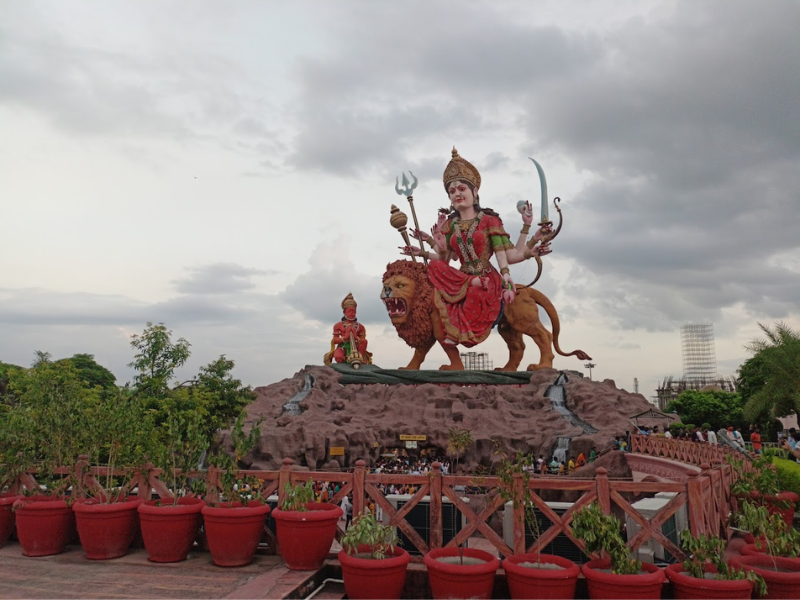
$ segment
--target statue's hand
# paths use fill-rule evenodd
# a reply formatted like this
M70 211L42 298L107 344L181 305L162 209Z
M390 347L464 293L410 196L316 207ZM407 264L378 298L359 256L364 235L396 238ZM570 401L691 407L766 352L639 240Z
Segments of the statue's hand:
M546 223L539 228L535 233L533 237L534 240L537 241L541 240L544 236L551 234L553 230L553 223Z
M421 256L423 252L420 248L413 246L404 246L398 247L400 250L402 255L411 256Z
M415 239L421 240L430 244L431 242L432 236L423 231L412 228L410 232L411 237Z
M431 230L434 241L437 248L441 250L445 249L446 245L446 237L442 231L446 222L447 222L447 217L444 215L440 215L436 223Z
M516 290L515 285L509 273L501 275L505 285L502 294L503 301L509 304L513 302L516 296Z
M525 206L521 213L523 222L525 225L529 225L532 223L533 219L532 204L527 200Z
M550 242L545 242L545 243L538 245L534 249L540 257L548 254L552 252L552 250L550 246Z

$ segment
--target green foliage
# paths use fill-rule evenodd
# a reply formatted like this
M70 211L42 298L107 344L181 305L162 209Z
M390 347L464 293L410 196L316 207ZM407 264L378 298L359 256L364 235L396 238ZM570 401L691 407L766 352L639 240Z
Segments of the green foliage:
M454 460L454 474L457 473L458 462L460 455L464 452L474 443L474 439L470 430L458 427L453 425L448 432L448 443L447 452Z
M254 448L258 441L261 433L260 426L263 420L260 420L252 426L248 434L244 434L244 422L247 414L242 410L231 430L231 441L234 452L233 456L223 452L219 452L211 456L209 461L212 465L226 471L219 477L224 500L230 505L236 501L245 504L253 499L263 503L264 499L256 492L262 482L253 476L241 477L239 467L239 461Z
M69 358L62 359L55 362L62 363L69 363L75 370L83 384L88 387L99 387L106 391L112 391L116 389L116 378L111 371L95 362L94 355L88 354L76 354Z
M576 513L573 518L572 526L573 534L585 542L587 552L594 553L605 551L611 559L611 566L613 574L626 574L630 575L640 573L642 566L641 561L635 559L626 544L621 534L621 524L615 516L603 513L598 503L593 502Z
M781 491L790 491L800 495L800 463L782 458L774 458L772 462L777 471L778 485Z
M293 485L288 481L284 487L284 498L281 504L281 510L290 511L297 511L302 512L307 511L306 504L314 501L315 496L314 492L313 481L309 478L304 484L299 482Z
M163 469L166 475L166 481L173 494L173 505L177 505L179 498L186 495L192 490L188 475L193 470L199 468L202 459L209 446L209 439L205 432L202 415L198 412L182 411L167 411L165 419L157 431L158 439L157 449L152 456L154 464Z
M189 343L181 337L174 343L171 338L172 331L167 329L162 322L156 325L148 322L146 328L141 335L132 335L131 346L136 350L135 359L128 366L134 368L137 373L134 378L134 384L138 393L144 396L160 397L169 393L169 385L174 376L175 370L184 365L190 356Z
M800 413L800 331L794 330L780 322L772 328L759 322L759 326L766 336L766 339L754 339L745 347L755 355L739 368L739 383L745 403L745 416L755 423L794 413Z
M726 459L735 472L739 474L739 478L731 485L731 491L736 495L747 495L754 490L762 495L776 495L781 491L777 473L775 467L771 464L772 458L768 456L761 456L752 462L752 470L744 470L744 459L736 457L732 454L727 454Z
M760 548L762 539L766 541L766 553L772 556L795 558L800 556L800 531L788 526L781 515L777 513L770 515L767 508L745 501L734 518L738 526L750 532L756 538L756 546Z
M702 534L698 537L694 537L689 530L682 530L681 535L681 543L690 558L683 562L683 568L690 576L700 579L705 579L705 565L713 565L716 569L715 580L737 580L748 579L754 583L755 589L759 596L766 595L766 584L763 578L754 572L729 567L724 558L726 543L722 538Z
M674 411L680 415L682 421L688 423L687 427L693 426L694 423L701 423L714 431L731 425L740 427L744 424L743 401L740 394L720 391L705 391L687 390L679 395L677 399L668 404L667 412Z
M495 448L494 453L500 457L500 461L495 466L495 473L501 484L498 490L501 497L505 502L511 502L515 509L523 506L525 522L537 539L540 535L539 521L536 515L530 487L531 474L536 464L536 456L532 453L517 452L513 459L509 459L506 453L501 449L499 441L494 441ZM515 486L518 478L522 482L520 487Z
M370 558L378 560L385 558L386 554L394 552L394 548L399 542L395 528L391 526L385 526L377 522L375 517L370 511L355 517L352 526L348 528L341 540L341 545L349 555L357 554L359 546L366 545L370 547Z

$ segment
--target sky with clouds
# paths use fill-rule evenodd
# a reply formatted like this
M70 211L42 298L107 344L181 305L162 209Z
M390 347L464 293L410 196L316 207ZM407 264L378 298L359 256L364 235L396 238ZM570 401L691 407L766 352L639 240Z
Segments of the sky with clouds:
M236 374L250 385L264 385L290 376L307 364L321 364L343 297L352 290L377 364L390 369L407 364L412 351L396 337L378 295L385 264L398 258L399 235L388 223L390 204L406 205L393 189L396 175L410 169L420 178L414 201L422 226L429 227L446 201L440 179L453 145L482 172L481 203L498 211L515 240L521 221L514 207L520 198L539 204L539 183L529 155L543 164L551 195L561 197L565 223L537 285L560 310L562 349L581 348L593 357L595 375L632 391L634 377L647 397L666 375L681 376L681 323L713 322L719 373L730 376L748 356L743 345L758 334L758 322L800 324L800 169L800 81L798 75L800 3L777 0L496 1L472 2L273 1L59 2L5 0L0 12L0 361L28 365L38 349L59 357L91 352L123 382L131 380L129 336L158 321L193 344L187 375L223 353L236 362ZM494 334L482 347L500 367L508 356L501 338ZM527 283L535 273L535 264L512 266L514 280ZM576 359L556 357L556 368L583 369ZM436 369L445 359L436 348L424 366ZM523 364L539 361L531 343Z

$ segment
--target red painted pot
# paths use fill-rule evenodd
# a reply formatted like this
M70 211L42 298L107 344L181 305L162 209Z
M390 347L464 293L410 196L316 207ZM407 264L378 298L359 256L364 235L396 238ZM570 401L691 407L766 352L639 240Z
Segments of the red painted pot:
M764 578L767 586L767 594L761 598L772 599L782 599L797 598L800 593L800 559L774 557L764 554L757 554L748 556L735 557L730 560L733 566L753 571Z
M276 522L276 527L279 549L288 568L294 570L314 570L319 569L330 551L335 534L338 522L343 513L339 506L327 503L310 502L306 504L307 511L286 511L277 509L272 512L272 517Z
M344 549L339 552L338 558L342 567L345 590L348 598L358 600L378 599L385 600L396 600L400 598L405 584L407 568L411 558L407 551L396 546L393 552L382 559L376 559L362 558L348 554ZM360 545L357 550L358 554L370 552L372 547L368 545Z
M206 538L213 561L217 566L230 567L248 565L252 560L263 532L267 515L270 511L270 506L253 499L245 506L241 503L222 504L213 506L207 505L202 508Z
M19 542L22 548L23 555L33 557L61 554L69 541L73 531L73 513L65 500L46 496L40 495L16 499L13 505Z
M23 496L18 495L1 494L0 497L0 547L3 547L8 541L14 527L14 514L12 506L16 500Z
M795 510L799 497L795 492L783 491L774 496L760 494L756 491L751 491L750 498L756 503L766 506L770 516L774 514L780 514L788 526L792 528Z
M510 593L512 599L551 599L574 598L577 581L580 571L579 566L568 559L558 556L546 554L529 553L507 557L502 563ZM563 569L543 569L532 567L520 566L520 563L534 563L539 562L558 565Z
M459 548L449 547L431 550L423 559L428 571L429 581L433 597L437 599L487 599L492 598L495 575L500 565L498 558L484 551L471 548L460 549L464 557L477 559L484 561L479 564L451 564L436 560L443 557L459 557Z
M742 599L746 600L751 598L753 587L753 583L745 579L735 580L700 579L690 576L684 572L683 562L667 565L665 573L672 586L672 595L676 600L691 599ZM706 565L705 572L716 573L716 568L712 565Z
M762 541L760 549L753 543L746 544L740 548L740 553L745 556L760 554L764 554L766 551L766 547L764 542Z
M587 582L588 591L590 599L661 599L661 590L665 577L663 570L651 563L642 563L642 569L648 573L633 575L623 575L603 572L599 569L610 569L611 565L610 559L605 558L590 561L582 565L581 570Z
M96 499L85 499L77 500L73 505L79 537L86 556L89 560L104 560L116 558L127 554L136 532L138 519L137 514L137 508L143 502L143 498L132 498L116 502L102 503Z
M178 505L173 505L171 499L147 501L139 505L138 509L142 538L150 561L166 563L185 560L194 543L202 520L201 512L205 504L202 499L189 497L178 498Z

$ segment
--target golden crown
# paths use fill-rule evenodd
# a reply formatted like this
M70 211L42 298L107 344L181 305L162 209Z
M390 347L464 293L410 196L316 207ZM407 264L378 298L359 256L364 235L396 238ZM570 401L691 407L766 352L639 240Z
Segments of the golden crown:
M344 299L341 304L343 310L347 308L347 307L351 307L356 308L357 304L353 297L352 293L349 293Z
M480 188L481 181L481 177L479 172L470 162L459 156L458 151L453 147L451 160L444 171L443 178L445 190L451 182L457 180L465 181L470 183L476 188Z

